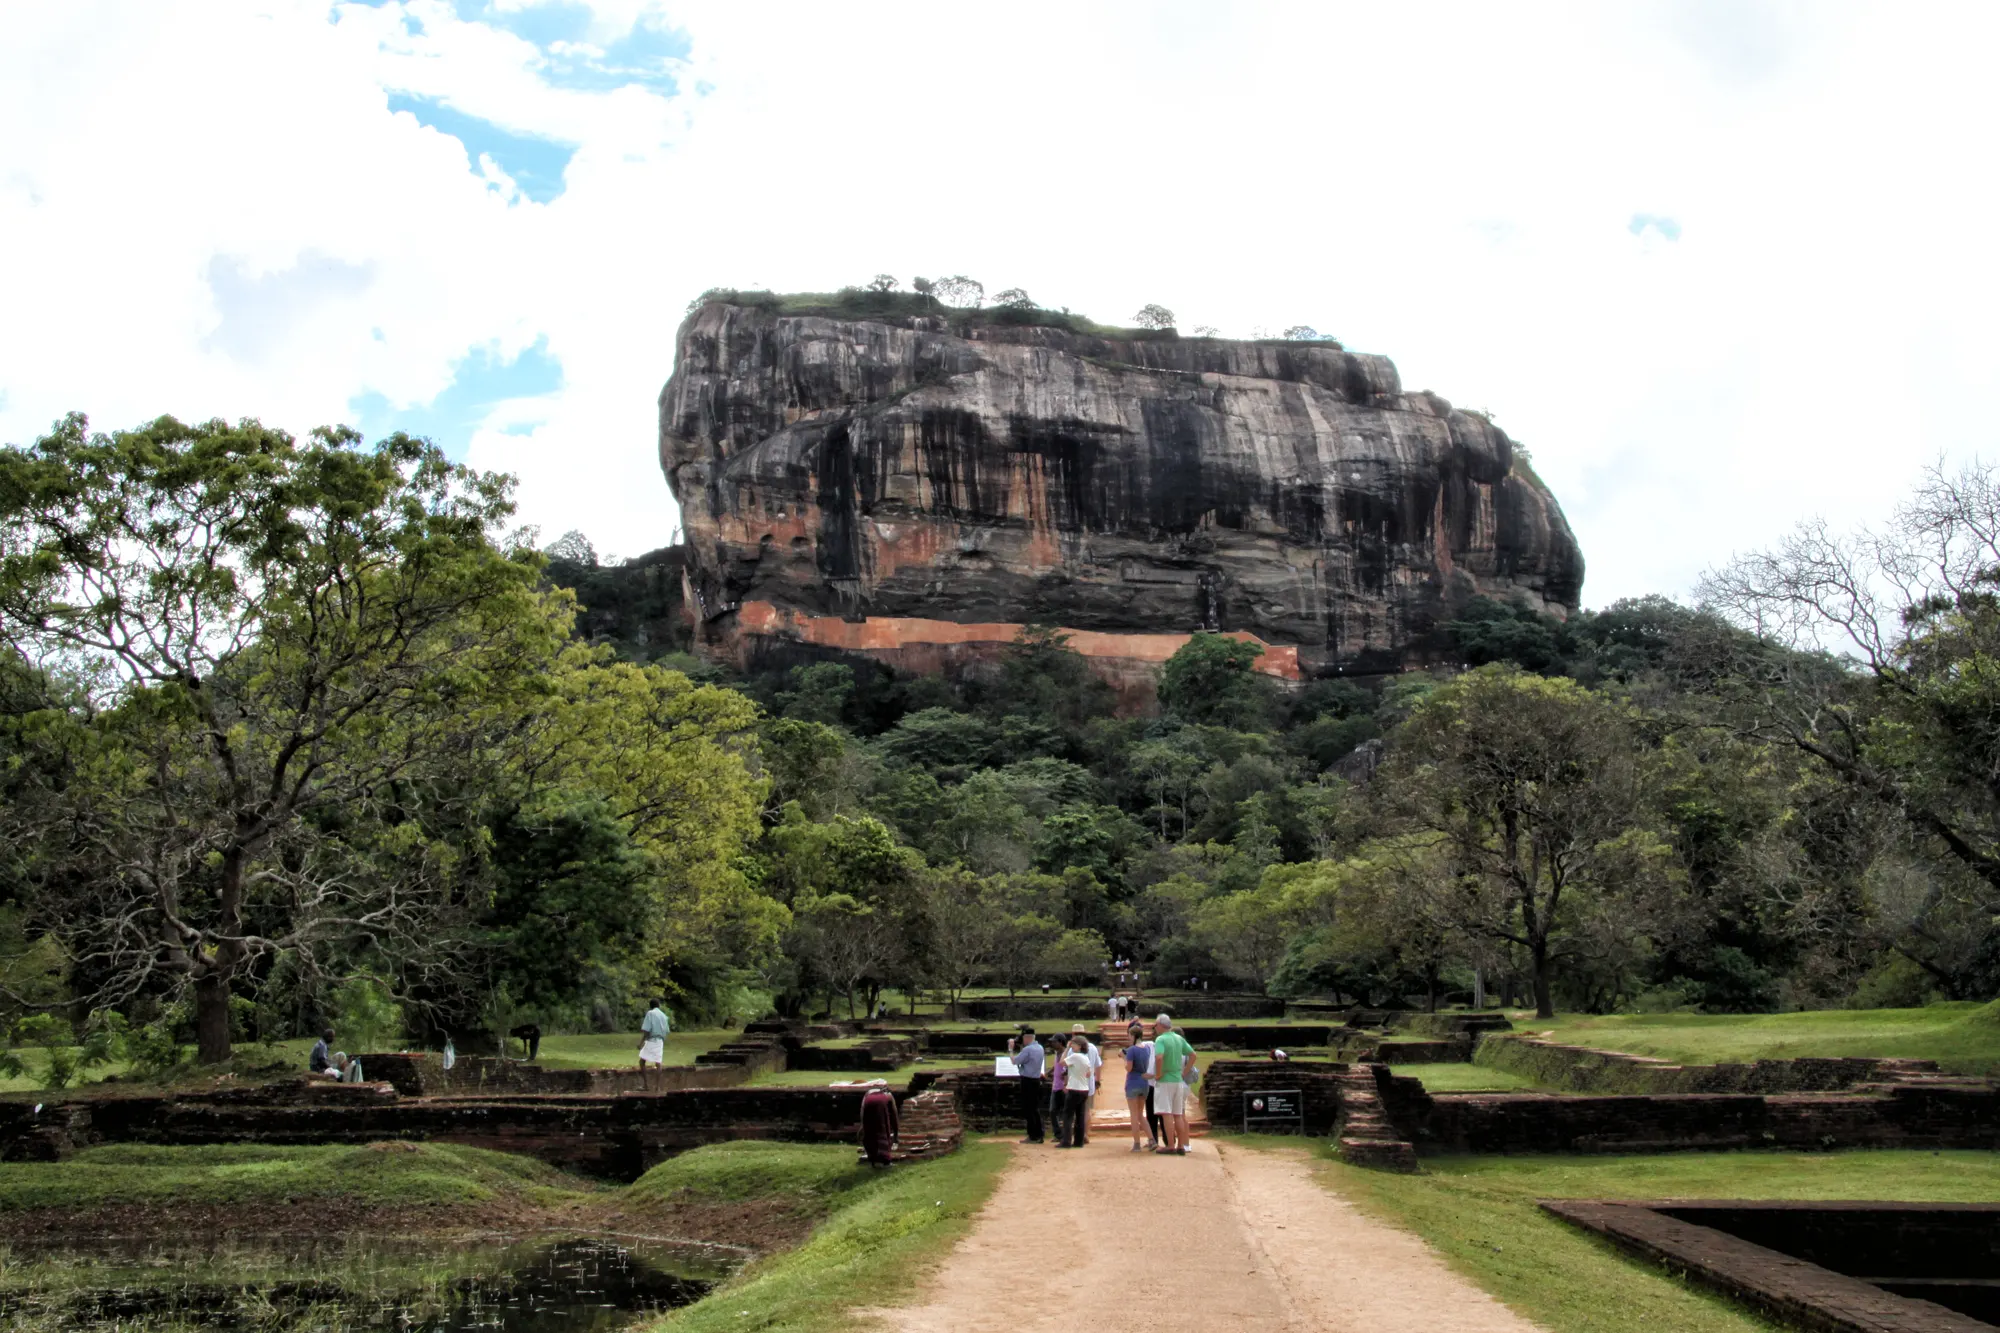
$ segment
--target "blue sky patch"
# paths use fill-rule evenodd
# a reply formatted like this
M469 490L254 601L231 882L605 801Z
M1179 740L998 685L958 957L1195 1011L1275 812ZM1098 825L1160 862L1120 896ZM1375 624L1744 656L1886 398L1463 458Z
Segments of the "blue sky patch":
M475 165L484 154L517 183L524 197L547 204L564 190L563 173L575 151L575 144L513 132L487 120L460 112L436 99L391 92L387 101L391 112L410 112L419 123L459 140Z
M1673 217L1635 212L1627 226L1631 234L1642 237L1650 230L1669 242L1678 242L1682 233L1681 224Z
M577 0L547 0L525 7L499 10L485 0L456 0L454 7L461 21L483 24L509 32L544 48L553 43L580 41L586 37L592 17L591 7Z
M692 46L686 34L641 21L622 37L603 48L602 56L573 52L546 51L545 80L555 87L583 91L607 91L630 85L641 85L665 95L672 95L678 87L673 72L678 62L686 57Z
M539 340L512 360L503 360L488 349L478 349L458 364L453 382L429 403L399 408L377 391L358 395L349 401L349 419L370 443L398 430L433 440L453 458L462 460L471 436L496 405L504 401L550 395L563 387L561 364L548 353L545 340Z

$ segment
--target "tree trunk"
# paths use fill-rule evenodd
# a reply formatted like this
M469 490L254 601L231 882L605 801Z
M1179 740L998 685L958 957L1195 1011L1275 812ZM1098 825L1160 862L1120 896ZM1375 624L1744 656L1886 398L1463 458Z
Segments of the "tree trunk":
M1536 1004L1536 1017L1544 1019L1555 1017L1551 986L1551 971L1546 940L1537 940L1530 948L1533 990Z
M203 1064L219 1064L229 1060L231 1053L229 1000L230 990L227 976L211 972L201 977L195 984L196 1020L199 1062Z
M1482 1011L1486 1008L1487 1000L1482 970L1476 967L1472 970L1473 990L1473 1008L1477 1011Z

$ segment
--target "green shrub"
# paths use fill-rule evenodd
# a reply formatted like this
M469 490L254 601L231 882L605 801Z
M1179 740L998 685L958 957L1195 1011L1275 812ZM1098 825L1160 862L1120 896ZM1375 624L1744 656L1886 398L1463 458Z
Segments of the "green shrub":
M1892 954L1864 977L1846 1003L1849 1009L1897 1009L1921 1007L1934 998L1935 982L1929 973L1903 954Z
M332 1005L344 1046L354 1053L392 1049L401 1041L405 1028L403 1011L382 983L369 976L359 975L343 981L336 991Z

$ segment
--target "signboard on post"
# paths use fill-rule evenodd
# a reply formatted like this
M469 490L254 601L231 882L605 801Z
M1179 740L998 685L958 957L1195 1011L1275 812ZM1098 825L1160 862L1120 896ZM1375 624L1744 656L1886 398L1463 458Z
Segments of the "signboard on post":
M1247 1091L1243 1093L1243 1127L1245 1132L1256 1130L1268 1132L1287 1130L1303 1133L1304 1127L1303 1095L1299 1089Z

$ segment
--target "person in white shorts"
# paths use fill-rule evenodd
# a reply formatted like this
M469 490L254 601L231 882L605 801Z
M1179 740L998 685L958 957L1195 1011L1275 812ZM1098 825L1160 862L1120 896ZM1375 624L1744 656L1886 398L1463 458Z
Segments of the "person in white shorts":
M1153 1045L1154 1102L1156 1113L1161 1117L1164 1146L1157 1150L1161 1154L1186 1155L1190 1149L1187 1123L1188 1075L1195 1063L1193 1048L1179 1033L1173 1030L1171 1017L1163 1013L1156 1018Z

